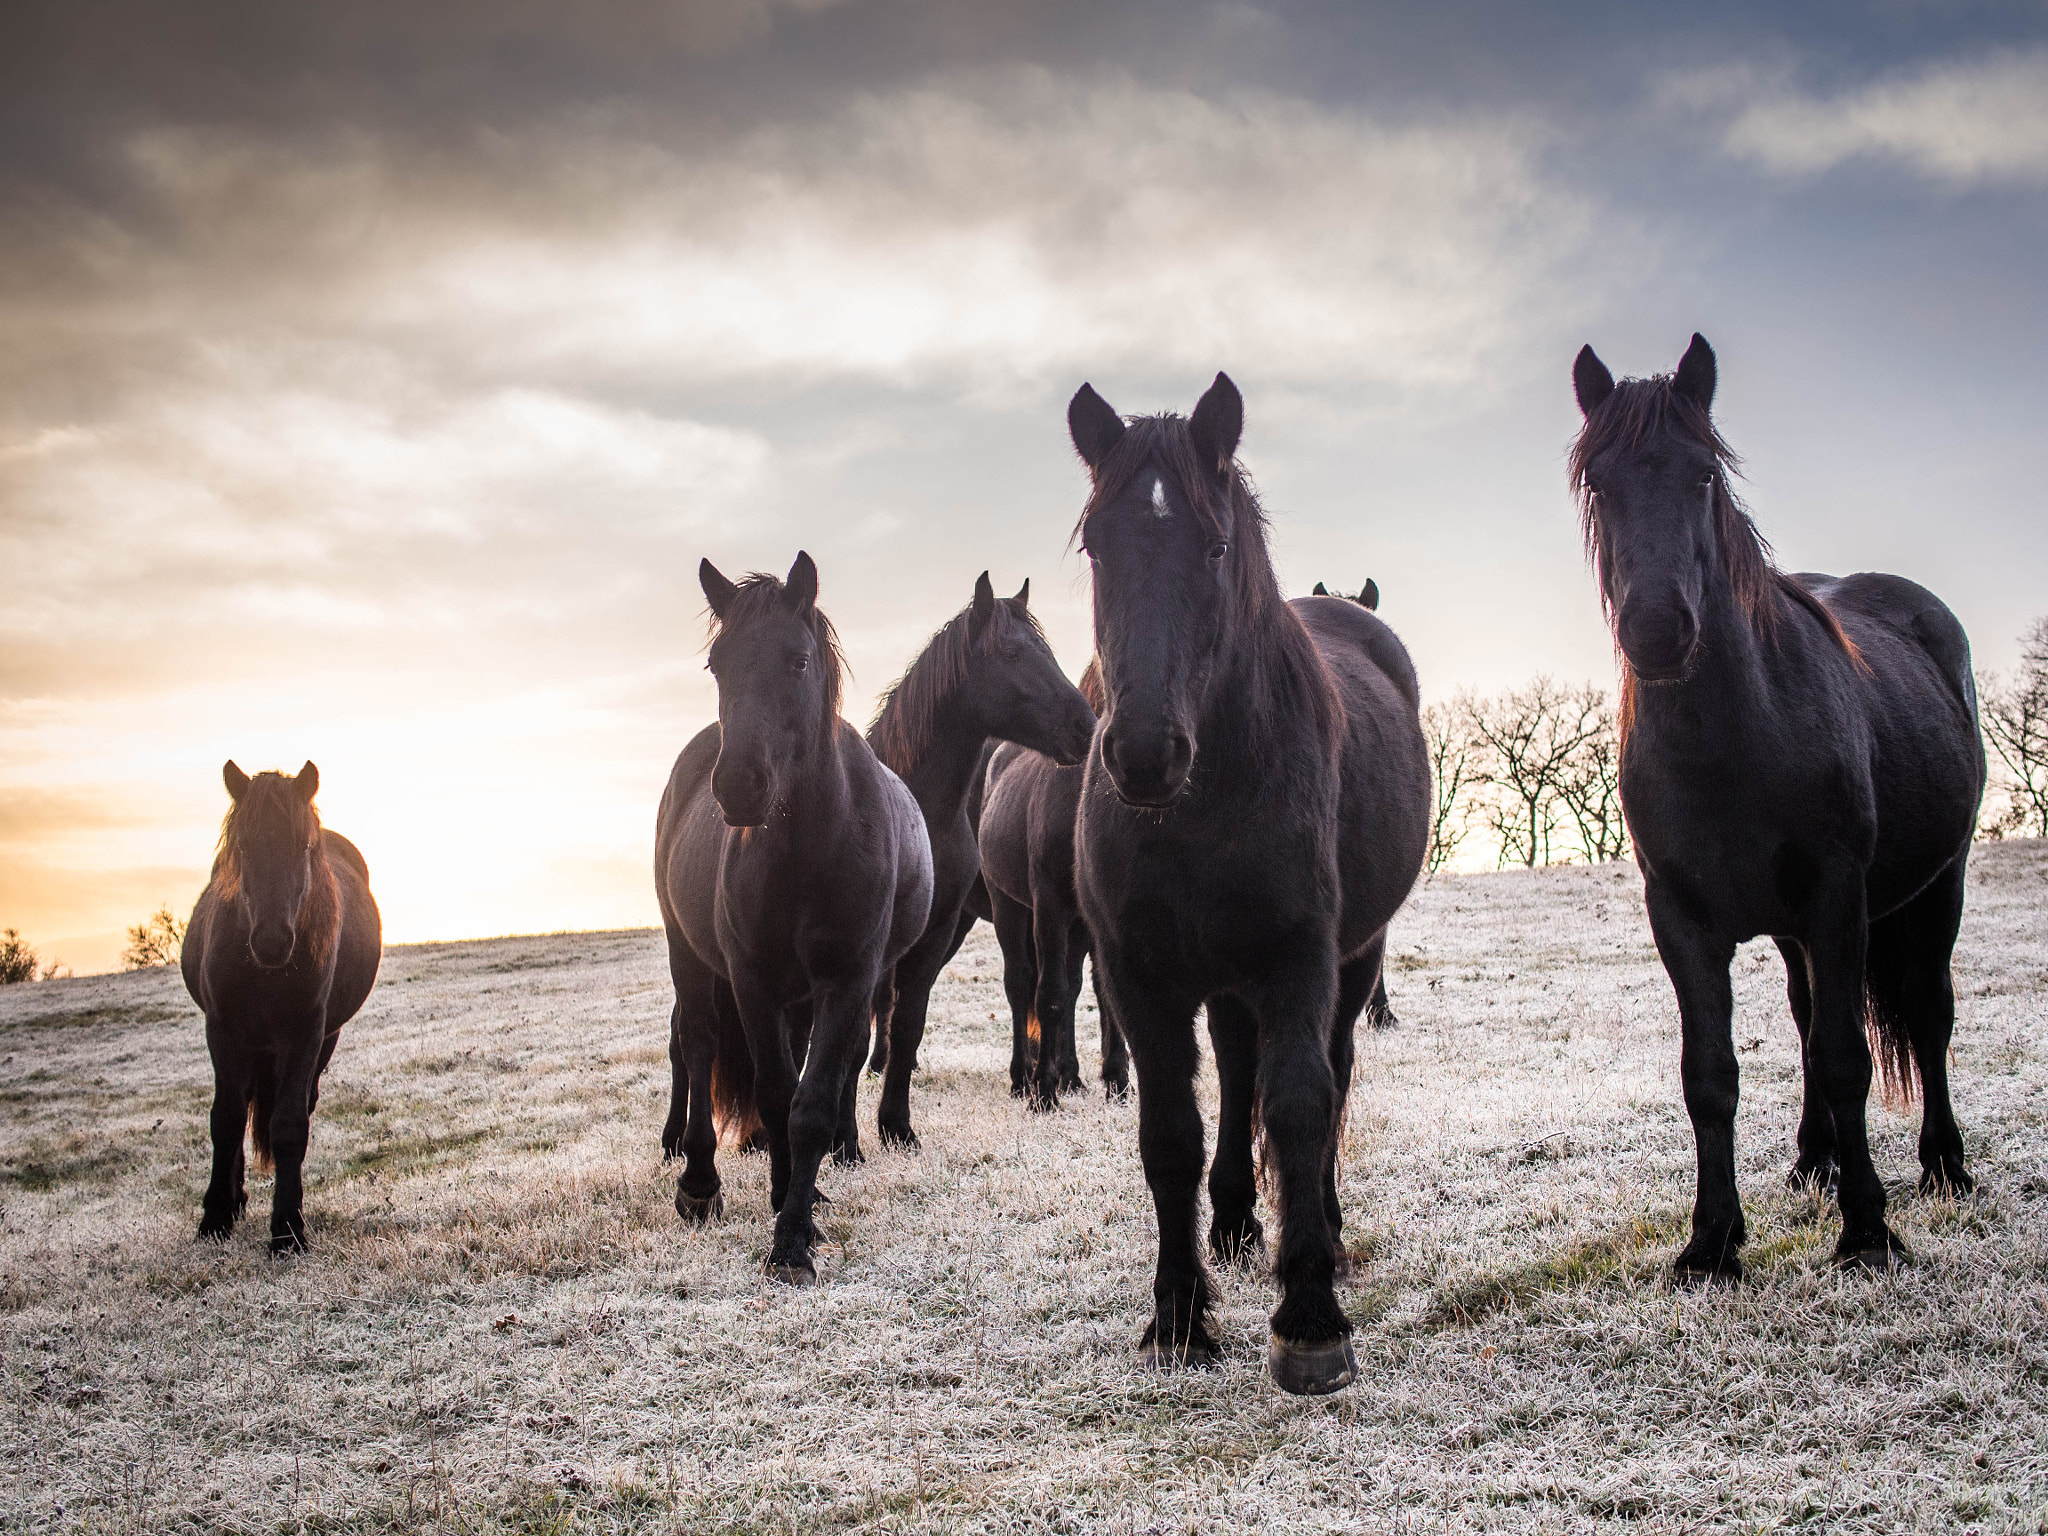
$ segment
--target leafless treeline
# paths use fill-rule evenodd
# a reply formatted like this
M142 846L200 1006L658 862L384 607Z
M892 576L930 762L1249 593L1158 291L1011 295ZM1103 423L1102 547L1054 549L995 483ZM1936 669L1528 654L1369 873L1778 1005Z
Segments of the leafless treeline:
M1435 873L1466 851L1491 853L1499 866L1617 859L1631 851L1619 799L1619 755L1614 708L1607 692L1592 683L1572 686L1541 675L1524 687L1485 697L1465 691L1423 709L1435 795L1427 869ZM1981 673L1977 685L1991 779L1980 826L1985 837L2048 836L2048 616L2035 621L2023 637L2020 666L2009 674Z
M1526 686L1483 698L1465 691L1423 710L1435 792L1428 869L1442 869L1478 834L1500 865L1612 860L1627 854L1629 843L1619 801L1618 742L1614 710L1607 692L1592 684L1566 685L1541 675Z
M1981 826L1986 836L2048 836L2048 617L2037 618L2023 636L2020 666L2008 677L1988 672L1979 675L1980 713L1991 773Z

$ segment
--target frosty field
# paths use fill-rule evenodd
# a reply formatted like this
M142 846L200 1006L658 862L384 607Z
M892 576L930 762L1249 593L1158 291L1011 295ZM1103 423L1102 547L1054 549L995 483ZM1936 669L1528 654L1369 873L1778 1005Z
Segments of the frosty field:
M886 1152L872 1138L873 1079L863 1085L864 1168L826 1170L820 1286L799 1292L764 1283L766 1159L725 1154L727 1221L700 1231L679 1224L657 1142L667 1096L667 977L658 933L581 934L394 948L326 1078L306 1169L311 1254L278 1264L266 1255L268 1180L252 1176L250 1215L226 1249L195 1244L211 1084L200 1022L173 969L0 990L0 1528L24 1530L841 1531L1626 1530L2048 1530L2048 845L2013 841L1978 852L1958 960L1954 1093L1980 1193L1960 1202L1914 1194L1916 1110L1872 1109L1873 1141L1914 1266L1882 1279L1832 1271L1833 1212L1783 1186L1799 1098L1795 1043L1774 948L1744 945L1735 969L1743 1084L1738 1150L1752 1237L1741 1287L1678 1293L1665 1274L1690 1212L1693 1151L1678 1088L1675 1010L1628 866L1437 878L1398 919L1388 983L1401 1028L1362 1035L1342 1176L1362 1380L1334 1399L1284 1399L1263 1368L1270 1280L1243 1269L1220 1275L1222 1367L1159 1378L1131 1364L1149 1306L1152 1217L1136 1154L1136 1110L1090 1097L1037 1117L1007 1095L1007 1022L993 933L981 926L940 984L913 1103L924 1149ZM1084 1071L1096 1055L1093 1010L1082 1019Z

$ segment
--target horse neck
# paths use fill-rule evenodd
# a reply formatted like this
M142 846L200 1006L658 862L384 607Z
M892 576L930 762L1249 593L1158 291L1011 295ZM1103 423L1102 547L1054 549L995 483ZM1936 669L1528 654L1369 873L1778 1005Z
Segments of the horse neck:
M1201 754L1209 759L1208 785L1244 783L1260 794L1269 783L1273 752L1283 751L1291 735L1304 731L1325 742L1330 750L1312 754L1309 761L1333 761L1336 742L1335 706L1312 637L1280 595L1275 582L1259 617L1239 611L1204 698L1198 728Z
M851 790L841 738L844 723L835 715L795 768L782 798L791 812L784 820L794 832L808 832L820 826L832 827L843 823L851 803Z
M982 750L989 737L966 704L964 686L950 695L934 713L932 732L922 754L900 775L930 822L936 824L962 812L981 766Z
M327 856L324 841L324 833L319 833L316 854L311 863L311 883L295 928L295 943L323 965L333 950L341 919L339 885Z

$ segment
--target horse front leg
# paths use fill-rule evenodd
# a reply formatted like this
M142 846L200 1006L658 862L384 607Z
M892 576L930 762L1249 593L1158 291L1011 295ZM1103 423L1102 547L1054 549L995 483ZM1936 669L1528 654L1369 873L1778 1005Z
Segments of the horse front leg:
M809 1053L785 1118L789 1177L779 1203L773 1241L765 1266L771 1277L792 1285L808 1285L816 1282L815 1251L817 1236L813 1219L817 1172L831 1145L840 1114L843 1086L848 1077L857 1075L864 1050L874 979L869 976L821 987L817 993Z
M1054 911L1052 903L1040 899L1033 907L1032 943L1036 961L1036 978L1030 1010L1038 1028L1029 1102L1034 1111L1056 1110L1066 1074L1062 1057L1073 1055L1072 1007L1078 991L1080 954L1070 954L1071 916L1064 910Z
M324 1020L312 1046L301 1045L281 1054L274 1067L276 1090L270 1121L270 1140L275 1169L270 1245L273 1256L304 1252L308 1246L303 1211L303 1163L309 1146L311 1105L320 1042L325 1036Z
M1354 1076L1356 1023L1362 1011L1369 1017L1372 998L1384 999L1382 975L1383 939L1359 957L1340 968L1337 1003L1329 1046L1332 1076L1338 1096L1338 1107L1325 1165L1323 1194L1325 1213L1333 1243L1336 1278L1343 1280L1351 1277L1353 1265L1342 1238L1343 1216L1337 1188L1337 1171L1348 1098Z
M1864 883L1860 870L1849 869L1838 872L1811 903L1806 938L1813 1002L1806 1071L1817 1079L1833 1118L1840 1175L1836 1197L1844 1225L1834 1255L1837 1263L1860 1268L1886 1268L1905 1255L1904 1246L1886 1222L1886 1191L1874 1168L1867 1139L1866 1109L1874 1069L1864 1029L1867 926Z
M1119 956L1097 951L1098 981L1126 1034L1139 1085L1139 1139L1141 1163L1154 1204L1159 1236L1154 1285L1155 1310L1139 1344L1139 1362L1154 1369L1213 1364L1220 1355L1209 1326L1212 1296L1198 1241L1197 1220L1204 1159L1204 1127L1193 1084L1200 1060L1194 1032L1194 1003L1179 1001L1149 977L1126 967Z
M1033 1037L1038 965L1032 938L1032 912L1028 904L1018 902L991 887L988 892L993 914L992 920L1003 956L1003 985L1012 1015L1013 1034L1009 1089L1013 1097L1026 1098L1031 1091L1037 1047Z
M202 1218L197 1235L200 1240L225 1241L247 1205L244 1178L244 1143L252 1088L247 1067L219 1024L209 1018L207 1032L215 1079L215 1091L209 1121L212 1156L211 1176L202 1202Z
M1739 1071L1732 1038L1732 995L1729 974L1735 944L1694 924L1660 885L1650 884L1645 892L1654 940L1676 993L1681 1019L1681 1076L1685 1102L1695 1135L1697 1164L1696 1193L1691 1239L1674 1260L1674 1273L1682 1280L1738 1279L1743 1271L1738 1253L1747 1236L1736 1183L1733 1145L1735 1116L1739 1098Z
M1337 1247L1325 1203L1326 1178L1337 1132L1340 1097L1331 1062L1331 1034L1338 1001L1338 968L1333 935L1323 934L1302 944L1298 953L1284 957L1257 986L1242 989L1259 1024L1259 1074L1261 1117L1279 1205L1280 1239L1276 1271L1282 1298L1272 1317L1268 1364L1276 1384L1293 1394L1317 1395L1337 1391L1356 1378L1357 1366L1350 1342L1351 1325L1334 1292Z

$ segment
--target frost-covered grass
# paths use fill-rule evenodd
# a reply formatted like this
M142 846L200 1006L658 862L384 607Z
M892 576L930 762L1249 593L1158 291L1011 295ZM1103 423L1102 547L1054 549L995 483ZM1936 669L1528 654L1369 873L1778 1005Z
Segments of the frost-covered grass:
M1135 1152L1135 1109L1088 1100L1037 1118L1009 1098L997 951L983 927L943 980L914 1101L925 1149L827 1173L821 1286L796 1292L764 1284L766 1161L729 1155L724 1225L683 1229L655 1143L667 1096L667 987L659 935L629 932L396 948L329 1072L307 1169L311 1255L276 1264L265 1253L267 1181L252 1181L252 1215L225 1250L195 1244L210 1082L201 1028L173 970L16 987L0 992L0 1526L26 1530L1579 1530L1627 1520L1630 1529L2048 1530L2048 845L2023 841L1979 853L1959 960L1955 1092L1981 1193L1960 1203L1913 1194L1915 1116L1874 1108L1873 1135L1915 1266L1884 1279L1832 1272L1833 1214L1783 1187L1799 1091L1776 951L1750 944L1737 959L1741 1171L1753 1237L1742 1287L1675 1293L1664 1273L1690 1210L1692 1146L1677 1087L1674 1010L1627 867L1439 878L1398 921L1389 986L1403 1027L1363 1038L1343 1173L1363 1380L1331 1400L1284 1399L1263 1372L1269 1281L1242 1270L1221 1277L1223 1366L1162 1379L1131 1365L1149 1303L1151 1215Z

